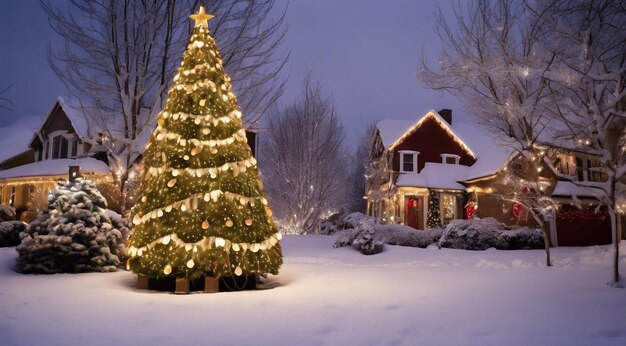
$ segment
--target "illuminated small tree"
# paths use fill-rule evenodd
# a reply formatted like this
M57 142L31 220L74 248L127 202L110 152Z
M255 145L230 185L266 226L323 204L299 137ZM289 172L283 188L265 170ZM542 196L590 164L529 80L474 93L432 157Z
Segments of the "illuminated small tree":
M142 180L142 193L134 210L133 222L136 227L130 241L128 267L136 273L151 277L198 278L204 276L237 276L264 273L277 274L282 261L280 238L263 192L255 160L247 143L236 98L231 91L231 85L215 42L208 30L207 21L214 16L205 14L202 6L199 13L190 17L196 21L181 66L174 77L165 107L159 115L158 124L145 152Z

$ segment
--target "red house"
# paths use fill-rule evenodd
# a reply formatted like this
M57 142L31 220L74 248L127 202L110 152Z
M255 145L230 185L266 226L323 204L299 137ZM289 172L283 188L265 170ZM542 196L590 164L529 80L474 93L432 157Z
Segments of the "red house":
M520 155L512 155L509 149L491 143L488 135L473 133L469 138L480 151L481 159L452 128L452 111L445 109L438 112L430 111L415 121L387 119L378 122L371 152L370 163L366 173L366 187L367 213L382 222L404 224L417 229L429 229L429 213L437 216L439 225L445 225L451 220L465 218L467 202L471 201L476 205L475 216L480 218L493 217L505 224L521 226L537 226L525 210L520 210L514 201L504 197L502 192L507 190L506 175L520 165L524 166L524 158ZM601 182L607 179L596 155L578 150L546 146L545 168L540 175L546 194L552 198L559 206L554 217L547 220L552 246L580 246L611 243L611 233L606 210L598 207L598 201L591 190L576 186L572 181ZM624 221L624 214L618 218L618 228Z
M458 182L464 180L468 170L477 160L477 156L452 128L452 111L447 108L438 112L430 111L416 121L389 119L382 120L378 124L371 155L371 163L367 171L367 213L382 221L405 224L418 229L427 229L428 208L438 208L441 220L445 224L451 220L463 217L465 187Z

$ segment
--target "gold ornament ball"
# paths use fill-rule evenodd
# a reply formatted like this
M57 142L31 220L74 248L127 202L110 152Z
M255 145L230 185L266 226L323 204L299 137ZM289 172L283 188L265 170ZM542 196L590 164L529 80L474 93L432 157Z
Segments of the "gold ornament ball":
M254 221L250 218L248 218L245 220L245 224L248 226L251 226L253 222Z
M228 219L225 224L227 227L232 227L233 225L233 221L229 219Z

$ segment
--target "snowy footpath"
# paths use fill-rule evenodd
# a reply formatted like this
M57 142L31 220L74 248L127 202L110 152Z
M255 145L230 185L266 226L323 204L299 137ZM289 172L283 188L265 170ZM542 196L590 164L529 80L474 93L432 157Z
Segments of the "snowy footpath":
M16 255L14 248L0 248L0 345L375 345L626 345L626 289L616 289L605 286L610 274L610 246L553 249L555 268L543 267L544 255L543 250L475 251L430 248L424 249L386 246L386 252L372 256L364 256L349 247L333 249L334 236L288 236L283 239L284 263L280 275L269 278L279 287L266 290L229 293L177 295L136 290L134 277L130 272L50 275L21 275L13 271ZM622 274L626 272L626 256L621 257ZM622 244L622 253L626 253L626 244Z

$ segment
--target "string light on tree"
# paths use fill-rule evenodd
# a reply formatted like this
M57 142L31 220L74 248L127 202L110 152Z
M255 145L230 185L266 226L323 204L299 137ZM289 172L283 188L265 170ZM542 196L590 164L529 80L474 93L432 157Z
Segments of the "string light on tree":
M281 237L271 217L272 213L267 204L259 177L256 160L252 156L242 125L242 116L215 42L208 30L208 21L213 17L201 7L199 12L191 17L196 23L183 56L183 61L173 80L164 109L159 115L157 126L145 152L142 179L142 194L133 212L135 229L130 241L128 267L136 273L151 277L198 278L204 276L235 276L266 273L277 274L282 261L280 241Z

